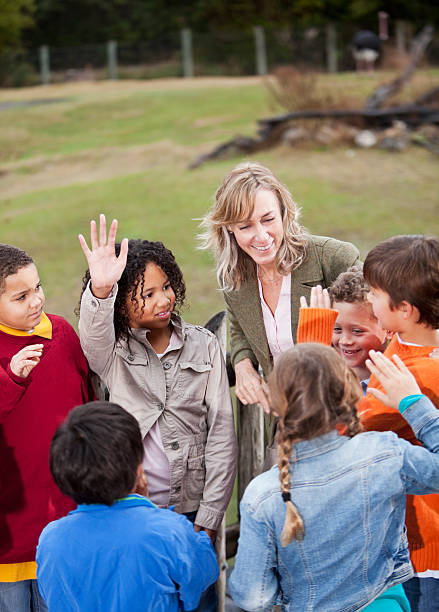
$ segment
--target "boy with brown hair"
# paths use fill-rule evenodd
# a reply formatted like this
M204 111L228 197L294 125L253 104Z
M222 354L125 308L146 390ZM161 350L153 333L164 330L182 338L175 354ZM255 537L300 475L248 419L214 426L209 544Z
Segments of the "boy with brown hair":
M414 235L389 238L372 249L365 259L363 271L364 281L360 279L359 272L349 271L339 276L330 289L330 296L320 287L312 287L311 308L307 308L306 300L302 297L298 334L298 341L313 341L329 344L332 330L332 343L359 375L362 376L361 350L367 346L351 345L356 350L343 351L343 344L337 343L338 332L336 320L355 330L354 310L349 311L350 291L352 295L352 303L369 288L367 296L377 322L375 340L380 341L379 328L394 336L384 352L389 358L396 354L411 371L422 391L439 408L439 360L430 358L438 353L439 341L439 239L432 237ZM416 575L404 585L413 612L439 612L439 495L412 496L407 497L406 521L411 557ZM361 399L358 406L364 430L373 431L392 431L414 444L418 444L413 431L398 411L385 405L382 387L375 376L370 376L366 397ZM367 349L382 350L373 343Z
M364 280L370 287L367 296L379 325L394 336L384 352L389 358L396 354L411 371L422 391L439 408L439 359L430 359L439 345L439 239L418 235L409 235L390 238L374 247L366 257L363 270ZM412 560L416 575L404 585L413 612L439 612L439 495L422 496L408 496L406 515L407 530ZM382 387L376 377L371 375L367 389L368 393L358 404L364 430L379 431L393 431L414 444L418 443L413 431L398 411L386 405ZM318 341L329 345L330 327L339 316L336 310L329 310L329 296L320 288L315 287L311 296L311 308L306 308L306 300L302 299L298 337L302 341ZM342 311L348 298L350 283L344 273L339 277L331 291L332 307ZM359 277L351 286L353 296L358 292L359 282ZM336 345L337 329L331 342ZM349 316L347 322L353 324Z
M365 392L370 374L365 362L369 357L369 350L384 351L391 333L383 328L374 314L371 305L368 300L369 287L364 278L362 270L359 266L353 266L343 273L339 275L329 288L329 294L332 308L338 312L332 333L332 345L356 374Z
M439 360L430 358L433 351L439 347L439 239L420 235L395 236L379 244L370 251L364 263L364 276L370 287L369 299L375 315L383 327L395 333L385 352L386 356L398 355L415 377L423 393L429 397L435 405L439 408ZM417 576L404 584L413 611L433 612L439 610L439 495L408 496L406 515L406 521L412 561ZM376 377L371 376L367 396L360 401L361 420L365 429L377 431L391 430L413 443L417 443L413 432L398 411L390 408L383 403L382 387Z
M83 354L75 330L60 316L46 315L43 309L45 300L37 269L32 259L25 251L7 244L0 244L0 528L0 612L28 612L32 610L41 612L47 609L38 591L36 576L35 550L40 533L47 523L66 514L74 507L72 501L61 493L51 477L48 464L50 442L55 430L74 406L94 398L88 375L88 365Z

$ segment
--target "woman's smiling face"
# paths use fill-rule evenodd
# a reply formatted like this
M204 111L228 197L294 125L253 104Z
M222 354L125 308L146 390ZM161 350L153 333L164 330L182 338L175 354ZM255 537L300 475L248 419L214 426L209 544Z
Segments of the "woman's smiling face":
M230 225L229 229L234 235L238 246L253 259L258 266L270 264L274 261L284 236L283 226L279 203L274 193L268 190L260 189L255 195L253 211L250 218Z

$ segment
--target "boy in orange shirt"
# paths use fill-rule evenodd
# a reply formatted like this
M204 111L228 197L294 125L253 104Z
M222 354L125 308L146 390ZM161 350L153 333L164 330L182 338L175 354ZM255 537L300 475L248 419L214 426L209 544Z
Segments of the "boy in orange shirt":
M397 354L414 375L422 391L439 408L439 360L430 358L431 354L439 345L439 239L420 235L393 237L381 243L371 250L365 260L363 274L370 287L369 299L375 315L383 327L395 333L385 353L388 357ZM406 521L412 561L417 576L404 584L413 612L434 612L439 610L439 495L408 496L406 515ZM382 387L375 377L371 376L366 397L360 401L361 420L365 430L391 431L416 444L414 433L398 412L383 403Z
M346 362L355 372L365 392L369 381L370 373L366 365L370 350L384 351L392 334L383 328L374 314L371 305L368 300L369 287L366 282L361 267L354 266L338 276L329 288L329 292L332 308L337 311L337 317L332 332L332 345Z
M370 287L368 298L374 314L382 328L395 334L384 353L387 357L397 354L414 375L422 391L439 407L439 360L430 358L439 344L439 239L422 236L396 236L381 243L371 250L365 260L363 274ZM439 495L408 496L406 516L407 532L416 576L404 585L413 612L439 612ZM383 431L391 430L413 443L417 443L413 432L398 411L385 405L381 385L375 377L371 375L366 396L358 403L364 430ZM311 305L318 308L301 308L298 335L298 341L318 341L329 344L330 325L338 316L335 310L322 310L318 307L329 308L329 297L317 287L313 292ZM335 293L331 291L334 309L340 305ZM301 300L302 306L306 307L306 300Z

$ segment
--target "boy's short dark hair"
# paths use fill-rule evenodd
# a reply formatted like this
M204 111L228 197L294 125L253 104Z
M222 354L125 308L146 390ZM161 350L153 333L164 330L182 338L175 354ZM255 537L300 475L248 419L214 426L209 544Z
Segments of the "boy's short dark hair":
M370 288L365 280L361 266L352 266L347 270L339 275L329 288L329 292L331 303L338 302L369 304L367 297Z
M389 294L389 306L394 309L404 301L419 309L419 323L423 323L435 329L439 328L439 242L438 238L421 235L403 235L390 238L379 244L370 251L366 258L363 269L364 277L371 287L379 289Z
M95 401L74 408L55 433L50 447L50 467L53 478L62 492L73 499L78 504L87 504L96 503L109 505L132 492L135 484L137 467L142 462L144 453L142 439L137 420L120 406L111 402Z
M5 280L8 276L16 274L18 270L31 264L34 264L32 258L23 250L17 247L11 245L0 243L0 293L4 290Z

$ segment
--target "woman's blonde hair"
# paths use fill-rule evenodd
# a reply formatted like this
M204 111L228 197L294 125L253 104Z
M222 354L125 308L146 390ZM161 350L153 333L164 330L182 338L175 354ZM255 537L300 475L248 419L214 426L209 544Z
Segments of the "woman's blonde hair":
M279 416L277 439L279 459L278 465L282 496L286 504L286 516L281 538L282 545L286 546L294 539L302 539L305 534L305 527L297 508L291 500L290 485L291 480L290 465L290 457L294 468L295 455L294 443L305 440L310 440L331 431L338 425L344 425L346 435L352 437L362 430L355 406L362 395L361 386L355 374L333 348L314 343L304 343L297 346L281 355L269 377L272 408Z
M227 175L216 193L214 206L204 218L201 225L205 230L201 237L201 248L212 248L216 258L218 283L223 290L237 290L247 278L255 273L255 265L252 259L239 247L233 234L228 229L229 225L240 222L250 217L253 211L255 196L259 190L267 190L273 192L279 204L283 226L284 236L276 257L276 267L281 274L289 273L301 264L306 254L307 233L298 221L299 209L285 185L279 181L269 169L256 162L247 162L238 165Z

